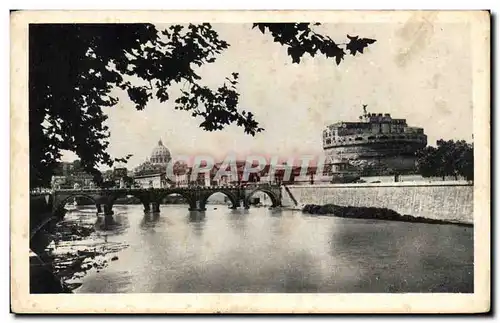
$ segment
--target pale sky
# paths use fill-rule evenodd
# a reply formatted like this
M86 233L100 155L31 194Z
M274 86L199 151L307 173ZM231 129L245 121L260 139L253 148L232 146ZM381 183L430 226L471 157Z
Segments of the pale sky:
M106 109L111 133L109 151L115 158L130 154L134 155L127 165L129 170L145 160L161 138L173 155L206 153L222 159L229 151L242 155L253 153L287 156L301 154L322 154L322 129L329 124L340 121L357 121L362 112L362 104L368 104L368 112L389 113L395 118L406 118L409 125L423 127L431 146L440 138L472 141L472 90L470 32L466 24L440 23L436 21L432 24L328 24L315 28L338 42L345 42L347 34L377 39L362 55L347 55L338 67L334 61L318 56L312 58L306 54L298 65L293 64L284 47L273 42L270 35L263 35L250 24L213 24L214 29L231 45L214 63L203 67L199 70L205 84L217 87L232 72L239 72L240 109L252 112L265 130L254 137L244 134L242 127L232 126L217 132L206 132L197 126L203 120L192 118L189 112L173 110L175 93L170 93L171 101L161 103L153 99L143 111L136 111L125 95L120 95L119 105Z

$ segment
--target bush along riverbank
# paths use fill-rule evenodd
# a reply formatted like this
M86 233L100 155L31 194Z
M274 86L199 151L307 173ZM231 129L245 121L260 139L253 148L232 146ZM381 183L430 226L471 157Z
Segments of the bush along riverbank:
M308 214L332 216L347 218L362 219L372 219L392 221L398 221L433 224L451 224L472 227L473 225L468 223L464 223L445 220L433 219L408 215L403 215L393 210L385 208L365 207L340 206L332 204L321 205L311 204L307 204L302 208L302 212Z

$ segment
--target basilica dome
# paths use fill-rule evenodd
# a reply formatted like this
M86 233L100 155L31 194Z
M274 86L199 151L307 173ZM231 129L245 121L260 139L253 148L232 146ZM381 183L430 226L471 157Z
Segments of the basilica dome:
M154 164L166 164L171 161L171 156L170 152L163 144L161 140L159 140L158 144L153 150L150 158L150 162Z

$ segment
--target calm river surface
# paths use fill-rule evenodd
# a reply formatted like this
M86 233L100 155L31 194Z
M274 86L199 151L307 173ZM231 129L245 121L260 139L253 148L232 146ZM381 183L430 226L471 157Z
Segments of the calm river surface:
M110 232L97 232L89 238L99 245L127 245L111 255L117 257L103 268L89 270L81 280L81 285L75 293L90 293L251 292L473 292L473 228L450 225L438 225L314 216L307 216L298 211L258 208L231 210L225 206L207 205L207 212L189 212L186 205L162 206L160 215L145 214L141 205L117 206L113 209L120 229ZM95 213L90 216L88 211L82 217L95 222ZM80 216L77 210L72 216Z

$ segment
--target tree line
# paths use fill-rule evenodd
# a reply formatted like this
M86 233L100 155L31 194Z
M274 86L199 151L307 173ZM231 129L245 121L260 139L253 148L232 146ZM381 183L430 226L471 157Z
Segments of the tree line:
M439 177L444 180L447 177L452 177L456 179L462 177L469 181L474 181L474 150L473 143L468 143L464 140L456 141L450 140L446 141L442 139L437 141L436 147L428 146L417 152L417 168L420 174L424 177Z

